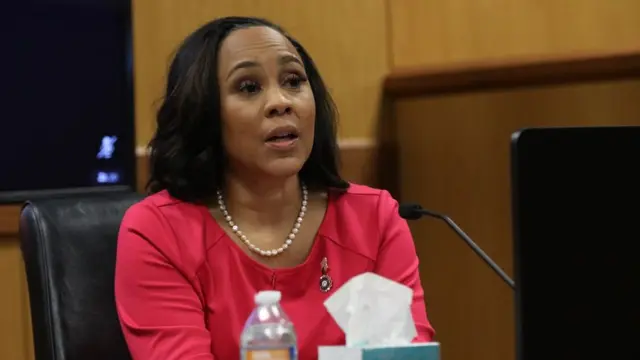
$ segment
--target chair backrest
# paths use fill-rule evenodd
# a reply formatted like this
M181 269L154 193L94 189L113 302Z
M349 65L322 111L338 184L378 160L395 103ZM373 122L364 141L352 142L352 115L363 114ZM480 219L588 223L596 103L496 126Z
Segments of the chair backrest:
M53 199L26 203L21 213L20 226L21 247L26 268L32 318L35 352L37 360L107 360L131 359L119 325L114 298L114 272L118 230L125 211L133 204L143 198L140 194L126 193L97 197L83 198Z

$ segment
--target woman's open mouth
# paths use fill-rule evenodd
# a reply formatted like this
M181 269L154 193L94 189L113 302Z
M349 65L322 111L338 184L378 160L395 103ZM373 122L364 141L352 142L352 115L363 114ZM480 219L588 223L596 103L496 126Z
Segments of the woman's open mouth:
M290 127L282 127L275 129L268 134L265 143L271 148L278 150L287 150L292 148L296 143L299 138L298 130L293 127L289 126Z

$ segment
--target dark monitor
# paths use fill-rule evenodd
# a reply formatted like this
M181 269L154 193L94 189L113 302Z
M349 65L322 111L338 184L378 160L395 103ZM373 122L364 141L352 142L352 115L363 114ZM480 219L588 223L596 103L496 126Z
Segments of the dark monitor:
M517 360L563 359L640 359L640 281L640 127L585 127L581 128L537 128L522 130L512 136L512 178L515 255Z
M2 77L0 103L1 139L0 144L0 203L15 202L50 196L132 190L135 186L135 138L134 133L131 10L131 0L23 0L8 2L0 13L0 41L2 45Z

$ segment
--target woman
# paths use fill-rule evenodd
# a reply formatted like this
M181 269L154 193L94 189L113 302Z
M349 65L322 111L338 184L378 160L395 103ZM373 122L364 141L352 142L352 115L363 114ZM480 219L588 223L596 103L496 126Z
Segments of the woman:
M150 196L127 211L119 235L115 286L117 307L124 335L135 360L239 359L239 338L245 321L253 308L254 293L272 288L282 292L282 305L293 322L297 332L300 359L316 359L318 345L344 344L345 336L323 306L324 300L354 275L372 271L414 289L412 312L419 333L415 341L430 341L434 332L427 319L415 248L407 223L397 215L397 203L387 192L345 182L337 172L336 114L333 102L310 56L299 43L269 22L257 18L229 17L208 23L189 36L180 47L170 67L166 95L157 116L157 130L152 140Z

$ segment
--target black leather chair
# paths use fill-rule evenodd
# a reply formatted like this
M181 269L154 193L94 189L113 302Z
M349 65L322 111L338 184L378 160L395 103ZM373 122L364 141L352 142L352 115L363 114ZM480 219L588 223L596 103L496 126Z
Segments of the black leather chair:
M131 359L118 322L114 299L114 275L117 235L124 212L134 203L140 200L143 196L133 193L83 198L52 199L25 203L20 220L20 234L23 257L25 262L29 292L36 360L110 360Z

